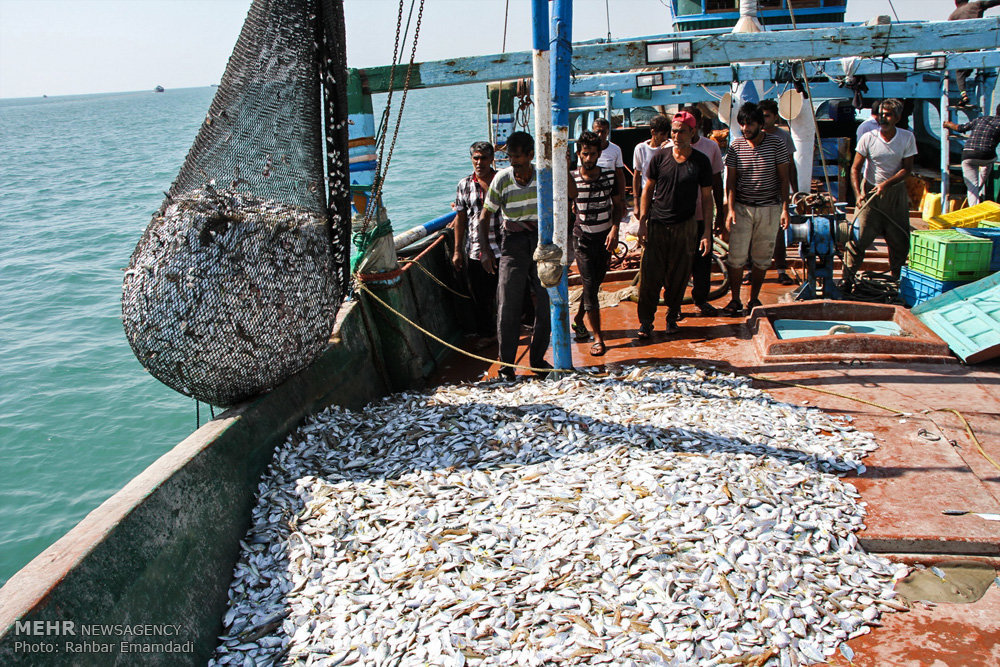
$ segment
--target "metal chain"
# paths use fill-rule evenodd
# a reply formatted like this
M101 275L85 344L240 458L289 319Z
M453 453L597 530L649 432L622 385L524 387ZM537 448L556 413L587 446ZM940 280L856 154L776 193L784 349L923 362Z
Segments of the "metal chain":
M377 181L376 188L370 203L379 201L394 150L400 128L401 120L407 97L421 25L425 0L421 0L411 51L398 112L388 156L383 167L382 162L382 154L380 154L376 175ZM366 214L363 231L367 229L370 224L375 207L371 206ZM387 100L386 113L388 113L389 101ZM384 151L384 134L382 149ZM390 81L390 95L392 90ZM401 21L401 9L400 11L400 23ZM402 0L400 5L402 9Z
M404 0L399 0L394 48L390 69L386 105L383 111L379 127L376 133L376 139L379 149L375 172L377 178L380 173L383 161L385 140L385 130L387 126L394 89L395 71L399 54L399 47ZM367 229L373 213L372 208L376 199L374 198L366 204L365 218L362 230Z

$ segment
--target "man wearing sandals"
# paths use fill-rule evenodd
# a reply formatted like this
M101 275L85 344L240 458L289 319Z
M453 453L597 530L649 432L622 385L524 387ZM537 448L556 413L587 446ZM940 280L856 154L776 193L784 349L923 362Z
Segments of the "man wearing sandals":
M538 242L538 223L536 173L534 165L534 140L531 135L521 131L510 134L507 141L507 150L510 166L498 172L488 188L479 221L480 260L485 272L498 275L498 328L499 360L503 364L498 374L501 379L511 381L515 379L514 365L519 341L523 303L528 289L535 296L535 315L529 346L529 362L542 378L551 367L544 357L549 346L551 331L548 293L539 280L533 254ZM489 242L489 231L494 214L501 217L503 230L500 258L496 257Z
M744 266L749 256L752 263L750 278L751 291L747 311L760 305L759 296L764 277L771 264L778 228L787 228L789 221L789 158L787 149L780 139L764 131L763 113L755 103L745 103L738 112L737 119L742 135L730 144L726 158L726 186L729 205L726 224L730 234L728 260L731 301L722 310L727 316L742 316L745 312L740 294Z
M903 104L897 99L890 98L881 102L878 115L879 129L865 134L858 145L851 172L851 179L857 199L858 240L847 241L841 289L848 294L853 291L856 273L863 262L867 249L879 234L885 238L888 249L890 269L893 279L898 281L909 252L910 225L909 220L909 199L905 184L906 179L912 170L917 149L914 133L896 126L902 114Z
M637 313L640 324L636 337L643 339L650 337L661 290L665 292L664 298L667 306L666 333L673 334L679 330L677 323L682 299L691 270L692 257L696 251L704 251L711 246L711 226L706 224L699 242L695 203L700 196L706 220L710 220L713 208L712 189L712 168L708 157L691 147L697 122L692 114L682 111L674 115L671 124L672 146L657 153L649 162L646 173L646 183L643 189L638 235L639 244L644 247L641 259Z
M496 173L494 166L494 146L488 142L478 141L471 145L470 153L474 171L458 183L455 200L454 249L452 260L453 266L466 280L469 286L477 330L480 340L476 349L482 349L495 340L497 311L496 299L498 280L497 275L488 273L483 267L480 260L480 242L478 232L479 219L487 191ZM502 234L498 217L488 230L487 241L495 257L500 255L499 240Z
M600 136L592 132L582 132L576 143L579 166L572 174L576 187L576 197L574 201L573 241L576 259L583 286L580 305L575 316L573 327L575 339L579 341L589 340L589 334L584 324L585 312L596 340L590 349L590 355L601 356L607 351L601 327L598 293L607 270L610 253L618 244L619 224L624 209L618 173L615 169L598 167L597 163L602 151Z

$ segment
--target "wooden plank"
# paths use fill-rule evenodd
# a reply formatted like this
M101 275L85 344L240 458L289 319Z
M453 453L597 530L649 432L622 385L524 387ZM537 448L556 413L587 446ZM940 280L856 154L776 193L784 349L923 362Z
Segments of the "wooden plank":
M776 68L772 63L759 64L740 64L729 66L659 70L664 78L664 84L677 85L727 85L733 81L761 80L772 81L776 74ZM634 89L637 72L618 72L602 74L577 76L571 82L571 93L576 94L587 92L620 91ZM859 60L853 74L869 77L900 72L919 75L915 70L915 57L892 57L892 62L880 58ZM946 66L948 70L1000 67L1000 49L967 53L946 55ZM816 78L823 79L827 76L839 77L846 75L842 60L805 62L805 74L811 81ZM640 72L644 75L658 72Z
M990 17L975 20L806 29L748 34L730 34L695 36L675 33L674 40L692 40L693 60L685 66L692 68L754 60L765 54L772 60L804 59L809 60L829 60L846 57L879 57L887 54L944 51L964 52L1000 48L1000 17ZM512 53L469 57L415 64L410 83L412 89L532 77L530 51ZM573 69L576 74L630 70L647 67L645 41L638 40L574 46ZM390 66L363 69L373 93L387 92ZM402 87L406 66L397 66L393 86Z

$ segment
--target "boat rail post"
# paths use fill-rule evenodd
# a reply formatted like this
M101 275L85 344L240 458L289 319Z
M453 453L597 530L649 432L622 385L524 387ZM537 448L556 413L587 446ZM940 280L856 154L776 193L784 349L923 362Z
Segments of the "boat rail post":
M532 0L533 33L533 83L535 99L535 160L536 164L539 246L553 243L553 189L552 166L552 112L551 75L549 45L549 17L548 0ZM564 336L558 321L558 287L548 289L551 303L550 314L552 325L554 366L560 368L560 347L568 349L568 330Z
M949 120L950 113L949 102L949 72L946 68L942 73L939 126L941 146L940 151L941 186L941 199L942 213L950 212L948 199L950 175L949 167L950 153L950 142L948 129L944 123Z
M552 29L555 46L552 52L552 135L554 214L553 242L562 249L561 261L562 269L560 281L556 287L549 290L552 304L552 321L554 366L559 369L572 369L572 361L569 332L568 274L570 233L570 217L567 187L570 176L568 159L570 78L572 51L571 29L572 25L572 0L555 0L552 21Z

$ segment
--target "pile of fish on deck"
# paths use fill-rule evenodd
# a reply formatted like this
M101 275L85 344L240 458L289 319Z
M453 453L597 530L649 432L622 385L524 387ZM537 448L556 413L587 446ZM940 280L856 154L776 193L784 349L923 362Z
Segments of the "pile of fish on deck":
M891 589L906 569L861 550L853 533L863 526L863 502L837 474L862 469L861 458L877 446L871 436L817 410L778 403L740 378L689 367L637 366L602 375L577 374L559 380L444 386L429 394L399 393L356 413L333 407L310 419L279 449L267 474L229 594L231 602L213 664L275 664L309 658L315 664L535 665L559 662L570 664L808 664L837 652L853 655L844 640L867 632L883 612L904 608Z

